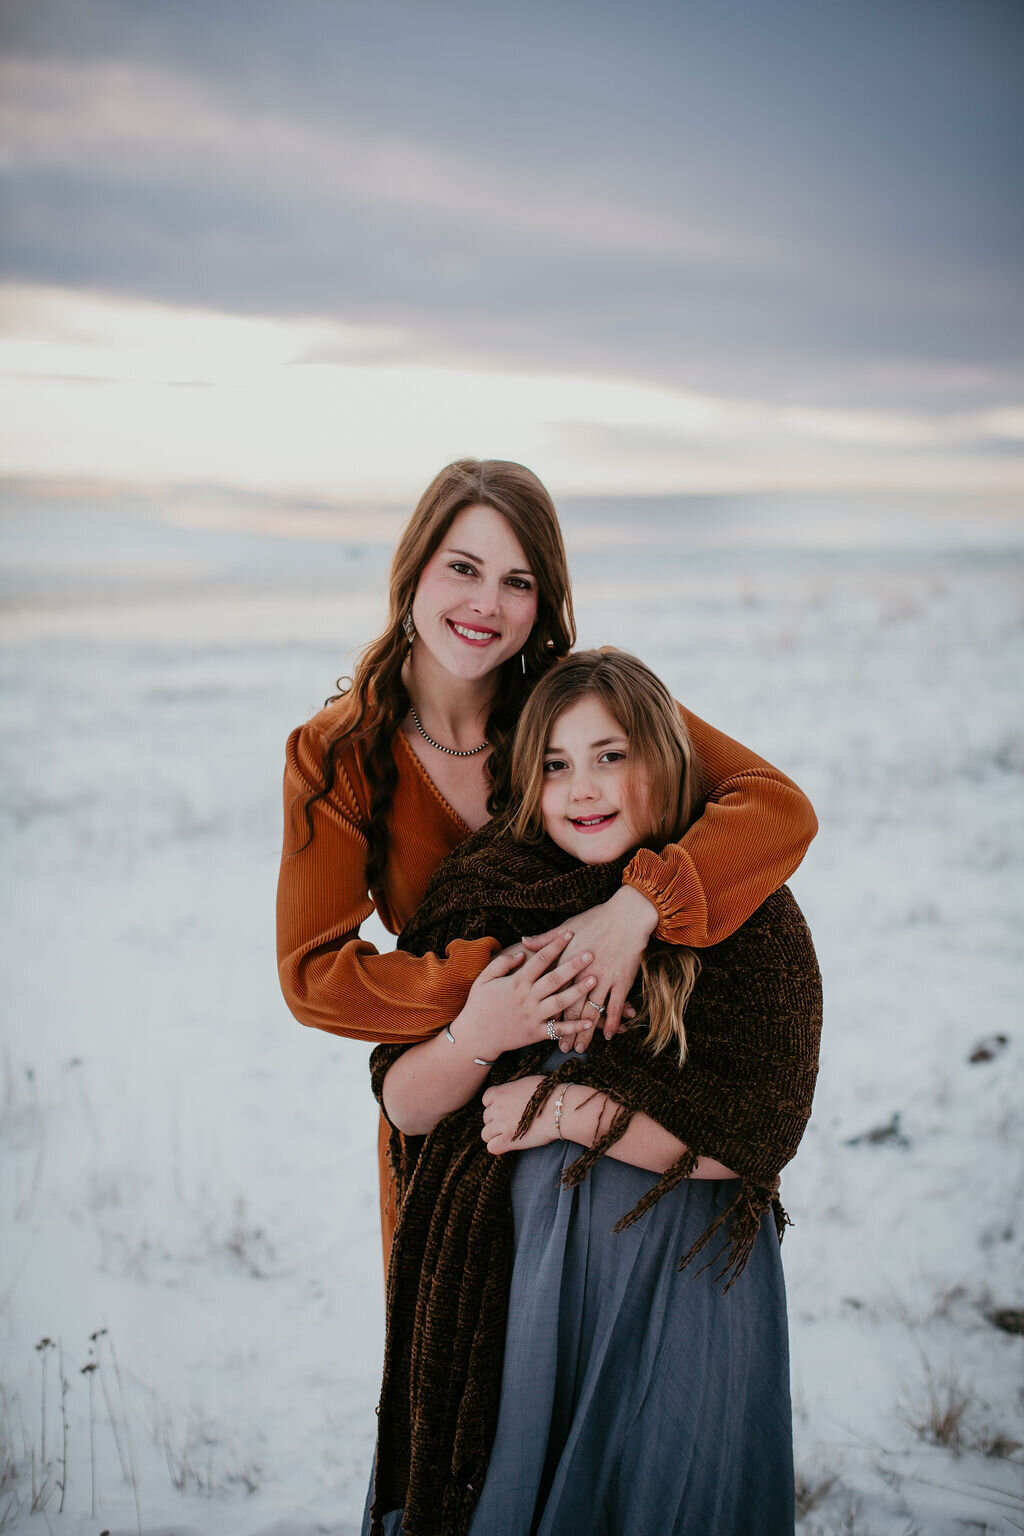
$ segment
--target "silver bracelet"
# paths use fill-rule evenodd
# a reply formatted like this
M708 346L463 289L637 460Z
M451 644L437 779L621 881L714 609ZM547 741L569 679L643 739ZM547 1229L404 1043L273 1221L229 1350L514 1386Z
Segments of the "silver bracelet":
M564 1141L567 1139L564 1135L561 1128L561 1121L563 1105L567 1090L570 1084L566 1083L562 1088L555 1102L554 1111L554 1119L556 1131L559 1139Z
M473 1064L480 1066L489 1066L495 1064L494 1060L490 1060L479 1058L473 1058ZM455 1045L456 1042L449 1026L446 1025L443 1032L450 1044Z

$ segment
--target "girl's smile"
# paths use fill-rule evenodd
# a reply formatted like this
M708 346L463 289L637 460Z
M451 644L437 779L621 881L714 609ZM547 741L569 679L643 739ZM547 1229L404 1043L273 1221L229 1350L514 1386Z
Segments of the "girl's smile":
M583 818L569 818L577 830L585 832L596 831L606 827L618 815L617 811L605 814Z

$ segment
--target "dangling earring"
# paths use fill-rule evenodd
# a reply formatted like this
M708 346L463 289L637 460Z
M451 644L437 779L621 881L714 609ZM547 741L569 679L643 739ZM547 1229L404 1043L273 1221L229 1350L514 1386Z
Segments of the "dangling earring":
M522 673L525 678L527 668L526 667L525 650L521 654L521 663Z
M413 618L411 605L402 621L402 628L408 641L411 646L417 632Z

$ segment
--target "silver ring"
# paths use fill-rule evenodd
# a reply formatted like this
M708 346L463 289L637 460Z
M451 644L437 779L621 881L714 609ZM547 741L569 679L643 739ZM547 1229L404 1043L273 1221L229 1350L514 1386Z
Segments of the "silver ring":
M552 1017L545 1021L545 1028L549 1038L554 1043L560 1043L560 1037L555 1026L555 1021Z
M585 1001L586 1005L591 1007L597 1011L598 1013L603 1015L606 1011L605 1006L595 1003L588 998Z

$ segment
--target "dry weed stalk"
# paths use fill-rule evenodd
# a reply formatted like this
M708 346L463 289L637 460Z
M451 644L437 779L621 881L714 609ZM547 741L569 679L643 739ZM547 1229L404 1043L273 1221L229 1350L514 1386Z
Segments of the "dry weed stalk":
M950 1449L954 1455L959 1455L963 1445L964 1417L972 1400L952 1371L946 1376L928 1384L928 1408L926 1420L916 1426L926 1439L937 1445Z
M91 1518L95 1519L96 1511L96 1473L95 1450L95 1417L94 1378L97 1367L95 1360L90 1360L81 1369L81 1373L87 1377L89 1393L90 1453L90 1462Z
M67 1470L68 1438L67 1395L69 1384L66 1374L62 1339L58 1337L58 1362L61 1402L62 1436L61 1480L59 1484L61 1492L59 1512L63 1514L65 1502L68 1474Z
M33 1446L30 1453L30 1464L31 1498L30 1509L33 1514L45 1511L46 1505L53 1493L53 1486L47 1478L45 1469L40 1469L39 1478L37 1482L37 1474L35 1448Z
M121 1410L121 1418L124 1430L130 1483L132 1488L137 1520L138 1536L142 1536L141 1512L130 1431L125 1398L123 1379L113 1337L105 1326L96 1336L97 1340L101 1337L106 1338L117 1384Z
M0 1383L0 1468L0 1532L13 1522L24 1507L24 1502L17 1486L22 1475L15 1443L15 1413L21 1429L22 1455L29 1444L29 1437L26 1432L21 1412L20 1400L16 1392L10 1397L4 1385Z
M41 1466L44 1472L48 1464L47 1449L47 1417L46 1413L47 1399L47 1353L55 1347L54 1342L48 1337L44 1336L34 1347L40 1357L41 1377L41 1431L40 1454Z
M123 1481L130 1484L132 1479L130 1464L126 1456L121 1434L118 1427L108 1381L108 1373L102 1369L102 1355L100 1342L107 1334L107 1328L97 1330L90 1335L90 1342L95 1346L100 1384L103 1395L110 1430L117 1452Z
M904 1420L924 1441L948 1450L957 1457L965 1447L967 1429L966 1416L975 1399L973 1386L962 1377L957 1367L951 1363L938 1372L911 1326L907 1324L922 1368L924 1404L907 1403L903 1413Z

